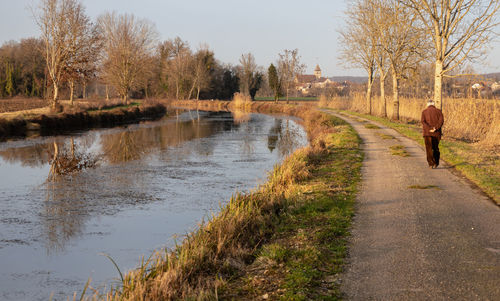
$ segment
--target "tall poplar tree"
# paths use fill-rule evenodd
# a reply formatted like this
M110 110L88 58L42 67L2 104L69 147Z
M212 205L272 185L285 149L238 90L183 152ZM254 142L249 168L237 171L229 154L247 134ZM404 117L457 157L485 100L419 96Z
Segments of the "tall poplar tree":
M277 70L273 63L271 64L268 69L268 78L269 86L272 90L274 93L274 99L276 103L279 99L281 93L280 89L281 90L279 78Z

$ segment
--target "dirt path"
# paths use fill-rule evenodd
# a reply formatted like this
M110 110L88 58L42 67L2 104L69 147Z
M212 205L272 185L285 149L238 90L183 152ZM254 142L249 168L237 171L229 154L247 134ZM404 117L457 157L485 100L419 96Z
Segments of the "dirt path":
M423 149L415 142L390 129L379 125L381 129L369 129L357 118L336 115L351 123L364 141L365 160L363 168L363 181L353 225L346 270L342 278L342 290L348 300L500 300L500 208L460 178L450 172L450 167L443 163L438 169L428 169ZM410 156L406 157L392 155L389 146L403 145ZM393 139L381 134L392 135Z

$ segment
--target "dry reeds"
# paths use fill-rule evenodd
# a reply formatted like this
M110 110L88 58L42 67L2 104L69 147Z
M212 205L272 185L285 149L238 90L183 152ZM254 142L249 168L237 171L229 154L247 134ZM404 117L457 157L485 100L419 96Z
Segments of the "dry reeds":
M232 107L235 108L245 111L246 111L250 110L252 103L252 99L248 96L238 92L234 94L233 99L231 103Z
M328 105L329 100L328 97L322 94L323 95L320 95L318 103L318 107L327 107Z
M443 114L445 118L444 131L444 135L456 139L474 142L479 142L490 145L500 145L500 106L498 100L484 99L461 99L447 98L443 100ZM426 105L426 99L406 98L400 98L400 119L405 121L420 122L421 114ZM359 94L349 98L333 98L328 100L327 106L335 109L356 111L357 112L366 113L366 101L363 95ZM374 97L372 100L372 105L373 115L385 117L384 108L384 103L380 98ZM393 105L391 99L386 98L387 117L393 116Z

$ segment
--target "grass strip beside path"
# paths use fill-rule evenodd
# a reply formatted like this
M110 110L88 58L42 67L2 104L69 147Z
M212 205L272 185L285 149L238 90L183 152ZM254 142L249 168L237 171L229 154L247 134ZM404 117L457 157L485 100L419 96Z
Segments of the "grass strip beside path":
M473 144L462 141L450 139L446 137L446 122L445 120L444 131L444 135L440 145L441 158L467 178L474 183L489 196L500 206L500 156L498 152L498 148L494 149L483 147L479 144ZM359 113L350 111L339 111L341 113L364 118L378 122L397 131L403 135L414 140L423 146L424 144L420 125L393 121L383 118Z

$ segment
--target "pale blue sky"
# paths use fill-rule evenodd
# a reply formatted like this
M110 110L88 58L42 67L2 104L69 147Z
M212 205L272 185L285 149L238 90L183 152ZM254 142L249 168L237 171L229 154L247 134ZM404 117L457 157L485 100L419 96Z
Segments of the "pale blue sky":
M155 24L161 40L172 38L179 36L190 43L192 49L205 42L214 51L217 58L223 62L237 64L241 54L251 52L256 58L258 64L266 67L277 58L279 51L298 48L303 61L307 66L307 73L311 73L317 63L321 66L324 75L330 76L345 75L365 75L363 71L358 69L345 69L338 63L338 35L336 30L343 24L343 14L346 0L310 0L306 1L290 0L254 0L250 1L234 0L137 0L82 0L88 15L94 19L104 11L116 11L120 13L132 13L138 17L148 19ZM36 7L38 0L0 0L2 3L0 13L0 44L10 40L18 40L25 37L38 36L39 32L28 8L33 2ZM489 67L475 68L487 72L500 72L500 44L496 44L490 56Z

